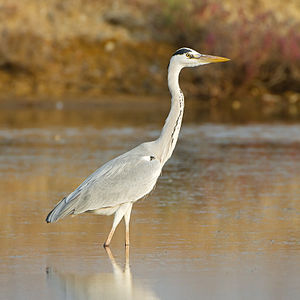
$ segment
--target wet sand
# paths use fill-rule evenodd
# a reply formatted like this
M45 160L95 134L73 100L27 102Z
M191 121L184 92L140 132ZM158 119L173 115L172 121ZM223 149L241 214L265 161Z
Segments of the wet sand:
M26 121L20 121L12 111L6 111L5 122L1 122L0 135L0 172L1 176L0 189L1 204L0 219L0 283L1 299L296 299L300 292L300 200L300 125L267 124L245 125L221 125L195 122L187 113L174 155L166 165L156 188L148 198L135 204L132 212L130 253L125 253L124 240L124 224L119 225L111 245L111 253L107 253L102 246L112 222L112 217L85 215L73 218L67 218L56 224L47 224L43 221L49 211L57 201L70 192L89 174L108 160L144 141L156 138L162 125L168 106L141 109L140 118L133 118L120 109L115 123L116 114L112 114L113 108L105 113L102 108L91 109L90 118L87 110L83 111L79 109L50 111L39 114L28 109Z

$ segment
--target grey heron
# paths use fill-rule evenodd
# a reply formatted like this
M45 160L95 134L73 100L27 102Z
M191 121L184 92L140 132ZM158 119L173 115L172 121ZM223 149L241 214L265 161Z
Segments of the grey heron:
M230 60L222 57L201 54L194 50L189 48L180 48L171 57L168 68L168 85L171 95L171 108L160 135L156 140L143 143L129 151L113 159L102 166L93 173L71 193L60 201L48 215L46 219L47 223L52 223L68 215L77 215L86 212L102 215L110 215L115 214L111 230L103 246L105 247L109 246L116 228L124 216L125 224L125 245L129 246L129 224L132 207L135 202L150 193L156 183L164 165L171 156L176 144L181 126L184 108L184 96L179 85L179 75L181 70L185 67L194 67L211 63L222 62Z

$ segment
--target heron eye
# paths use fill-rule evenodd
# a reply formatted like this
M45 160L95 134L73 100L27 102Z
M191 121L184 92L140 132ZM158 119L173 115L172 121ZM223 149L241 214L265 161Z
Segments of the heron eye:
M192 58L192 55L190 53L186 53L186 57L191 58Z

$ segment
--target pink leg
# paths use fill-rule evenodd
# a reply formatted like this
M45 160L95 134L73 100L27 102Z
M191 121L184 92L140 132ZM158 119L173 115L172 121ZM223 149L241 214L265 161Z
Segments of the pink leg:
M121 205L120 205L119 209L116 211L113 223L112 228L103 246L105 247L109 247L110 243L116 229L116 228L120 222L123 217L126 213L129 207L133 206L132 205L131 203L125 203Z
M124 216L126 231L125 246L129 246L129 226L131 213L132 207L132 203L131 203L126 212Z

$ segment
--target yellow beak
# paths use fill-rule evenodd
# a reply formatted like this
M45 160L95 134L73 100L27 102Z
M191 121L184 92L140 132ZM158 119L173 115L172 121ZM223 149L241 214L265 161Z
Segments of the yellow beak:
M213 63L229 61L230 59L222 57L215 56L209 55L202 55L198 57L194 57L200 60L201 62L208 63Z

